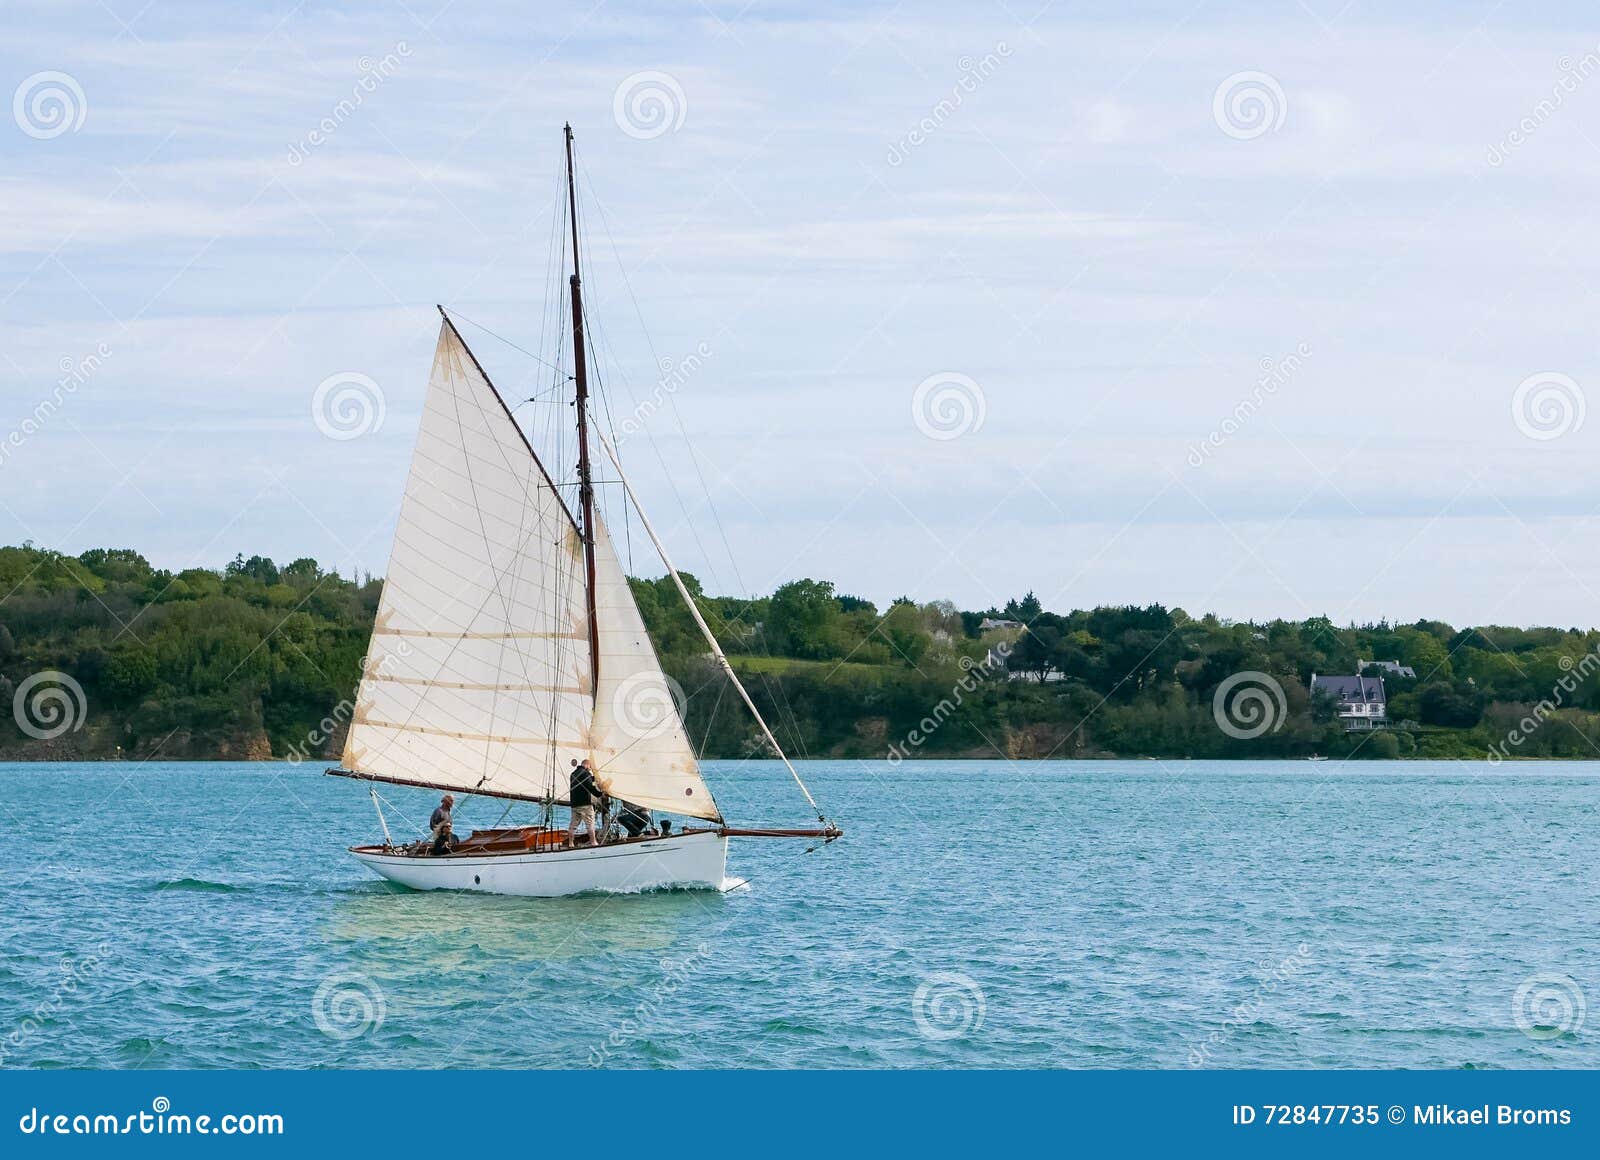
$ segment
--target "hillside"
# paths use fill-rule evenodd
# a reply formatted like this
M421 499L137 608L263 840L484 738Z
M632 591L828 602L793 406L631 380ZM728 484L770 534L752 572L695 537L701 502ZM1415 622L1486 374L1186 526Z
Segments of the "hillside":
M1571 629L1455 628L1437 621L1338 627L1322 616L1304 621L1230 622L1153 605L1052 613L1030 595L997 609L965 612L948 603L895 602L883 611L822 581L798 580L756 600L705 595L690 577L697 601L780 738L795 755L816 757L1069 756L1262 757L1353 754L1364 757L1589 757L1600 754L1599 632ZM0 760L117 758L234 759L336 756L381 589L381 580L347 580L304 558L281 566L260 556L236 559L223 570L158 570L132 549L96 549L74 557L23 545L0 552ZM759 753L756 732L713 664L669 580L632 582L665 670L683 687L689 731L707 757ZM1346 735L1328 704L1308 693L1311 674L1353 673L1358 660L1395 660L1416 670L1414 679L1386 674L1391 730ZM1028 627L984 627L986 619L1015 621Z

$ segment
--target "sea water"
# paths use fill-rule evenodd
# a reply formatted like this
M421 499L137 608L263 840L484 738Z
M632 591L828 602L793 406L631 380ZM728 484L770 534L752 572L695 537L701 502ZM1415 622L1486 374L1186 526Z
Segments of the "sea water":
M846 837L809 854L807 841L734 840L728 872L750 881L738 891L535 899L405 891L376 879L344 850L380 836L367 788L308 765L163 763L1 765L0 1066L121 1068L528 1067L1600 1067L1599 1001L1600 767L1585 763L1175 762L803 762L802 774ZM727 817L750 826L814 823L782 765L711 761L706 772ZM436 795L385 786L395 837L419 834ZM458 829L500 822L506 804L473 797L458 808Z

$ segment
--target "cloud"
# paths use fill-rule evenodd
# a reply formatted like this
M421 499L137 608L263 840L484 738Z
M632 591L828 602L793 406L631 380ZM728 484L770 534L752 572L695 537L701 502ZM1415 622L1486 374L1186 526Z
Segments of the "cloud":
M1584 138L1591 80L1496 167L1485 156L1557 82L1559 60L1594 48L1564 27L1292 13L1249 23L1156 8L1134 25L1051 9L1027 27L1002 10L669 13L621 3L525 20L508 4L411 15L402 5L270 12L152 7L127 35L101 6L20 8L5 53L14 74L61 68L81 80L90 108L82 131L45 142L1 133L0 291L6 396L18 414L53 381L59 361L109 340L117 354L27 452L4 501L25 524L80 548L113 536L172 554L351 552L325 529L376 527L358 562L377 571L442 300L545 359L558 355L565 288L560 220L560 125L578 126L587 297L603 389L618 411L649 394L659 360L708 345L715 353L626 451L642 489L694 570L734 574L705 544L704 473L746 576L826 575L871 594L951 595L973 604L1085 575L1067 598L1205 600L1238 616L1362 596L1352 611L1483 616L1549 561L1524 527L1568 529L1600 500L1586 480L1591 431L1535 445L1510 422L1510 394L1527 375L1554 370L1596 390L1587 289L1597 252L1591 212L1600 155ZM309 394L326 375L349 370L378 381L389 403L383 435L335 449L310 424ZM983 430L945 444L918 435L908 410L915 385L939 372L969 376L986 394ZM1250 69L1274 76L1288 101L1282 128L1249 141L1227 136L1213 121L1212 95L1223 77ZM688 103L681 127L651 140L628 135L612 118L617 84L642 69L675 77ZM1260 365L1306 342L1316 352L1293 382L1195 469L1186 458L1249 395ZM884 154L1002 39L1012 52L896 167ZM543 365L472 331L469 338L513 397L550 383ZM364 69L405 40L410 54L356 105L342 110ZM1577 597L1541 589L1556 614L1587 622ZM565 412L553 407L532 434L565 439Z

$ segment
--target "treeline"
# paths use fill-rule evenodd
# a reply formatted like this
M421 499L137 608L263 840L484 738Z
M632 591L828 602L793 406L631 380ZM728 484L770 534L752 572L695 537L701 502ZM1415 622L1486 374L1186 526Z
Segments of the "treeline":
M377 580L359 584L326 573L310 558L279 566L264 557L238 558L220 572L195 568L176 573L154 568L136 551L98 548L74 557L26 546L0 548L0 691L7 711L0 718L0 751L14 757L145 756L156 752L171 758L264 758L287 752L354 690L382 587ZM84 692L80 726L53 738L31 735L54 732L52 721L28 715L33 696L15 704L15 689L37 672L65 672Z
M883 608L812 579L797 580L758 600L705 595L690 576L696 599L773 728L795 755L865 757L1044 756L1269 757L1291 756L1590 757L1600 753L1600 631L1572 629L1455 628L1441 622L1339 626L1322 616L1303 621L1233 622L1153 605L1056 613L1030 595L984 611L900 599ZM307 558L280 565L264 557L237 558L223 570L158 570L132 549L96 549L74 557L23 545L0 552L0 757L265 758L293 753L337 754L341 738L325 724L347 716L381 591L381 580L340 578ZM670 580L634 580L634 592L667 671L682 685L690 731L708 757L761 753L757 732L716 668ZM1347 674L1372 661L1395 661L1415 671L1414 679L1383 672L1393 729L1346 735L1329 704L1309 694L1311 674ZM58 698L55 708L78 715L69 730L29 716L42 672L64 672L83 692L82 708ZM1234 719L1228 694L1242 675L1266 718Z
M786 584L769 598L753 601L701 600L702 607L723 617L720 635L750 684L788 727L787 739L803 752L871 756L1130 756L1215 758L1323 756L1466 758L1600 758L1600 630L1483 626L1459 630L1441 621L1339 626L1326 617L1241 623L1151 604L1052 613L1032 593L1001 608L965 612L946 602L918 605L902 598L882 612L819 581ZM1331 701L1310 695L1312 675L1355 675L1382 677L1388 696L1389 729L1347 734ZM695 689L713 683L706 664L672 658L675 674ZM691 698L691 722L724 753L737 738L703 720ZM1264 725L1236 696L1257 688ZM1415 675L1398 677L1377 662L1394 661ZM658 617L671 618L682 605L661 603ZM762 662L764 657L796 658L781 666ZM1021 627L983 627L1001 620Z

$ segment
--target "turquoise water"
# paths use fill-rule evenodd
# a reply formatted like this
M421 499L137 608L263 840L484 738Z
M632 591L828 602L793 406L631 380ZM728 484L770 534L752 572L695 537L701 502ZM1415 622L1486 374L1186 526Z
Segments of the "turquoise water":
M378 881L342 850L378 832L366 790L303 765L183 764L0 765L6 923L0 938L0 1055L4 1066L137 1068L470 1067L1600 1067L1600 978L1595 898L1600 884L1599 767L1589 764L1144 762L806 763L808 783L849 831L846 840L807 856L802 842L736 841L729 871L752 880L745 891L540 900L401 892ZM787 774L774 763L710 763L709 777L729 817L751 824L807 821ZM421 822L434 795L389 789L401 813ZM475 799L459 814L467 823L493 824L501 805Z

